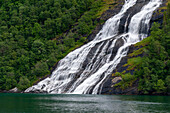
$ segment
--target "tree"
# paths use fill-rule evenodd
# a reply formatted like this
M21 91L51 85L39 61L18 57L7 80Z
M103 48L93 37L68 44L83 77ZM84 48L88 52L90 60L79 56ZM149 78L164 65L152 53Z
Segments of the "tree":
M72 50L78 46L82 45L86 38L79 34L78 33L78 29L75 28L81 22L78 20L83 20L85 24L88 23L86 27L91 28L89 23L92 23L92 18L95 19L96 11L101 7L96 7L91 10L94 3L98 2L102 4L102 1L86 0L5 0L1 0L0 3L0 65L0 90L7 90L17 86L15 85L20 83L21 87L22 86L20 81L23 81L23 77L28 77L27 79L32 82L37 80L40 76L44 76L49 73L52 68L56 62L62 58ZM70 28L74 28L70 31L69 30ZM86 16L80 16L84 14ZM57 38L61 36L63 38ZM19 89L25 89L24 87ZM13 85L12 83L17 83ZM83 18L85 19L78 19Z
M34 67L32 71L32 74L38 76L42 76L48 74L49 74L48 66L46 62L38 62Z
M40 55L44 53L45 53L46 49L45 51L44 43L39 40L35 40L32 45L32 50L36 55Z
M164 81L161 79L159 79L155 85L154 83L154 89L159 93L165 92L166 89Z
M17 83L13 76L4 76L5 80L5 83L3 85L7 91L8 90L9 90L15 87Z
M24 90L30 86L30 82L28 78L25 76L24 76L20 77L20 79L18 85L17 84L18 89L22 91L23 90Z
M79 22L78 29L78 33L82 35L86 34L90 32L90 28L89 27L85 22L81 22L80 24Z
M47 63L49 67L53 67L54 65L55 63L56 65L57 60L55 54L51 54L49 57L48 61L47 62Z
M64 44L65 46L70 48L71 47L75 46L75 42L74 38L72 38L66 37L64 40Z
M1 56L6 55L9 51L9 46L3 42L0 42L0 54Z
M32 33L36 38L36 39L40 38L41 35L42 37L42 29L39 23L35 23L33 29L32 28Z
M167 87L167 92L170 93L170 75L168 75L165 80Z

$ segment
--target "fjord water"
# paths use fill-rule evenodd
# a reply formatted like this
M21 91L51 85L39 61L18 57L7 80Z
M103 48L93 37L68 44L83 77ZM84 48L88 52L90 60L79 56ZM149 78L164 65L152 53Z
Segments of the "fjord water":
M27 89L25 92L32 92L36 91L52 93L54 94L61 93L85 94L90 94L88 93L96 94L100 94L101 88L102 90L102 85L108 76L112 74L113 71L119 63L124 56L126 56L130 45L134 44L138 42L147 37L149 29L149 23L152 16L154 10L160 6L162 0L126 0L120 12L108 20L106 22L103 27L93 40L85 45L77 49L70 53L58 63L57 67L50 77L47 78L36 85ZM145 2L144 6L136 12L132 16L127 18L124 27L123 34L119 29L121 20L129 9L134 7L138 2ZM121 47L114 46L118 44L117 43L121 43ZM127 26L128 21L130 22ZM137 10L132 10L135 11Z
M168 96L119 96L93 95L72 95L60 94L56 95L42 94L0 94L0 113L169 113L170 111L170 97Z

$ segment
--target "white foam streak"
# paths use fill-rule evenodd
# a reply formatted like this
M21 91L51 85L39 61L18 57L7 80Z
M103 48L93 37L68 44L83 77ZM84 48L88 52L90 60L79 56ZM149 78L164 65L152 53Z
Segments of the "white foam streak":
M128 29L129 29L127 33L122 34L118 36L118 32L120 20L124 15L127 10L131 7L135 5L137 0L126 0L124 5L119 13L108 20L105 24L100 32L95 36L94 40L70 53L64 58L59 62L57 67L51 76L40 82L38 84L27 89L25 92L35 91L37 90L41 91L45 91L49 93L62 93L85 94L90 93L95 94L100 93L101 88L102 84L107 77L107 76L111 74L113 70L114 70L121 60L126 55L128 51L128 47L132 44L134 44L140 41L144 38L146 38L147 34L142 32L140 32L141 28L146 28L146 33L149 29L149 22L152 16L153 11L161 5L161 0L150 0L150 2L141 9L141 11L134 15L131 19ZM123 40L123 45L118 49L116 55L112 49L116 46L115 45L118 40ZM94 52L90 60L88 58L92 51ZM86 67L83 66L87 59L88 61ZM113 57L114 53L116 56ZM94 51L94 47L96 50ZM125 20L128 21L128 19Z

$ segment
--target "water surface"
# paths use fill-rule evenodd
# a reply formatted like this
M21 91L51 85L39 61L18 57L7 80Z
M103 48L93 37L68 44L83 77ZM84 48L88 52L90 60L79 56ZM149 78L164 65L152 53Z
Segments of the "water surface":
M56 95L48 94L0 94L0 113L170 113L170 97L168 96L122 96L102 95L71 95L63 94L65 95L60 94Z

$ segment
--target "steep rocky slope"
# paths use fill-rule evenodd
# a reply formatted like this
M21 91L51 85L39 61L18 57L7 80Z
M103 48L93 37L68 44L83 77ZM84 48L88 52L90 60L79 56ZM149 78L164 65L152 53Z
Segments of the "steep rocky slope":
M103 87L101 93L102 94L124 94L126 95L141 94L138 90L138 83L139 79L134 79L136 80L131 81L131 83L128 83L129 86L125 88L120 88L117 84L122 81L122 77L115 75L119 73L127 74L129 73L133 75L133 73L135 69L136 65L134 64L129 64L128 60L131 59L141 57L143 57L145 53L144 50L148 43L150 39L144 39L144 40L134 45L130 46L127 56L123 58L115 70L114 70L112 75L110 75L103 85ZM163 2L160 8L156 10L155 10L150 23L150 25L151 27L153 23L156 22L160 23L162 26L163 22L163 12L167 9L165 9L167 1L163 1ZM150 33L149 34L150 36Z

